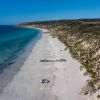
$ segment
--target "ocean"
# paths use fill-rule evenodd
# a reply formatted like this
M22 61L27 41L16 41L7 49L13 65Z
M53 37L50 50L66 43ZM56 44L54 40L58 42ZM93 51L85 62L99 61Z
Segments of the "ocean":
M24 28L11 25L0 25L0 73L3 73L4 71L9 69L11 65L12 66L13 64L13 67L17 67L18 66L14 66L14 65L20 56L24 54L24 57L20 58L20 61L22 65L22 62L21 61L24 61L26 59L25 56L26 58L25 54L30 54L26 52L32 51L29 49L32 49L35 44L41 37L42 32L40 30L29 28ZM31 43L31 47L30 45Z

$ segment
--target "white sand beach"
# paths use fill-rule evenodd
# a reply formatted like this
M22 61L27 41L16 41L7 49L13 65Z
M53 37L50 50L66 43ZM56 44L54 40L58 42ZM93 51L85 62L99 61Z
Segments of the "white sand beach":
M53 38L50 34L43 34L41 39L35 44L31 53L27 59L24 64L19 71L14 77L10 83L5 87L3 92L0 96L0 100L97 100L86 96L80 95L80 92L83 86L85 86L86 77L83 74L81 70L80 72L80 63L72 58L68 50L67 51L63 50L65 49L65 47L57 38ZM68 60L64 62L57 61L59 62L43 62L39 61L42 59L55 60L64 59ZM44 84L40 83L41 78L45 78L49 79L50 82ZM43 30L43 32L47 32L47 30Z

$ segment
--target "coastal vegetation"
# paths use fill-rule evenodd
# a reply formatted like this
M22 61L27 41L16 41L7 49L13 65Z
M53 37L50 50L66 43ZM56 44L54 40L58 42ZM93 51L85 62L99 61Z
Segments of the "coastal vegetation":
M100 90L100 19L79 19L77 20L66 20L52 21L36 22L21 24L24 26L30 25L34 27L45 28L51 31L53 37L55 37L55 36L66 45L66 49L69 49L69 51L72 57L80 62L82 66L81 67L82 70L83 68L87 71L83 74L85 75L89 75L90 77L91 78L87 80L87 82L86 86L82 89L82 93L84 93L84 95L88 94L92 94ZM98 95L98 98L100 98L100 95Z
M97 98L100 98L100 95L98 95Z

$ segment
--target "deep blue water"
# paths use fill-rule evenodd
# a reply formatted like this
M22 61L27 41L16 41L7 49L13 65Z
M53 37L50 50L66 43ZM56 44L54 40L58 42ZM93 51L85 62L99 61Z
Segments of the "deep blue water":
M14 26L4 25L2 26L1 24L0 29L0 72L2 72L10 65L14 63L13 60L14 60L25 51L25 47L32 41L38 40L40 37L39 35L42 33L40 31L36 29L26 28L18 27Z

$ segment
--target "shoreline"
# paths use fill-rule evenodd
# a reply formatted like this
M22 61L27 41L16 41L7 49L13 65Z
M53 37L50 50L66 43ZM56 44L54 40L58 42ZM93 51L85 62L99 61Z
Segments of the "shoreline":
M79 62L75 61L70 55L68 50L66 51L64 50L65 48L64 44L60 42L57 38L54 38L48 34L42 34L42 39L37 42L28 58L27 59L24 63L19 72L15 75L13 79L5 88L3 94L0 95L1 100L20 100L18 99L25 100L48 100L89 100L96 100L89 97L81 95L79 93L81 89L85 84L85 78L81 72L79 68L80 66ZM67 59L67 61L65 62L40 62L40 59L54 59L52 60L59 59ZM38 82L44 77L48 78L50 81L50 83L46 85L42 85ZM43 28L42 30L40 29L43 33L45 33L45 31Z
M24 63L27 59L32 51L35 45L40 38L40 37L39 35L38 40L36 39L33 40L33 39L30 40L28 44L27 43L23 50L19 51L19 52L14 59L13 59L7 64L11 63L11 64L7 66L7 68L3 71L5 72L0 73L0 96L2 94L5 87L12 81L14 76L19 72ZM36 38L38 36L37 34Z

